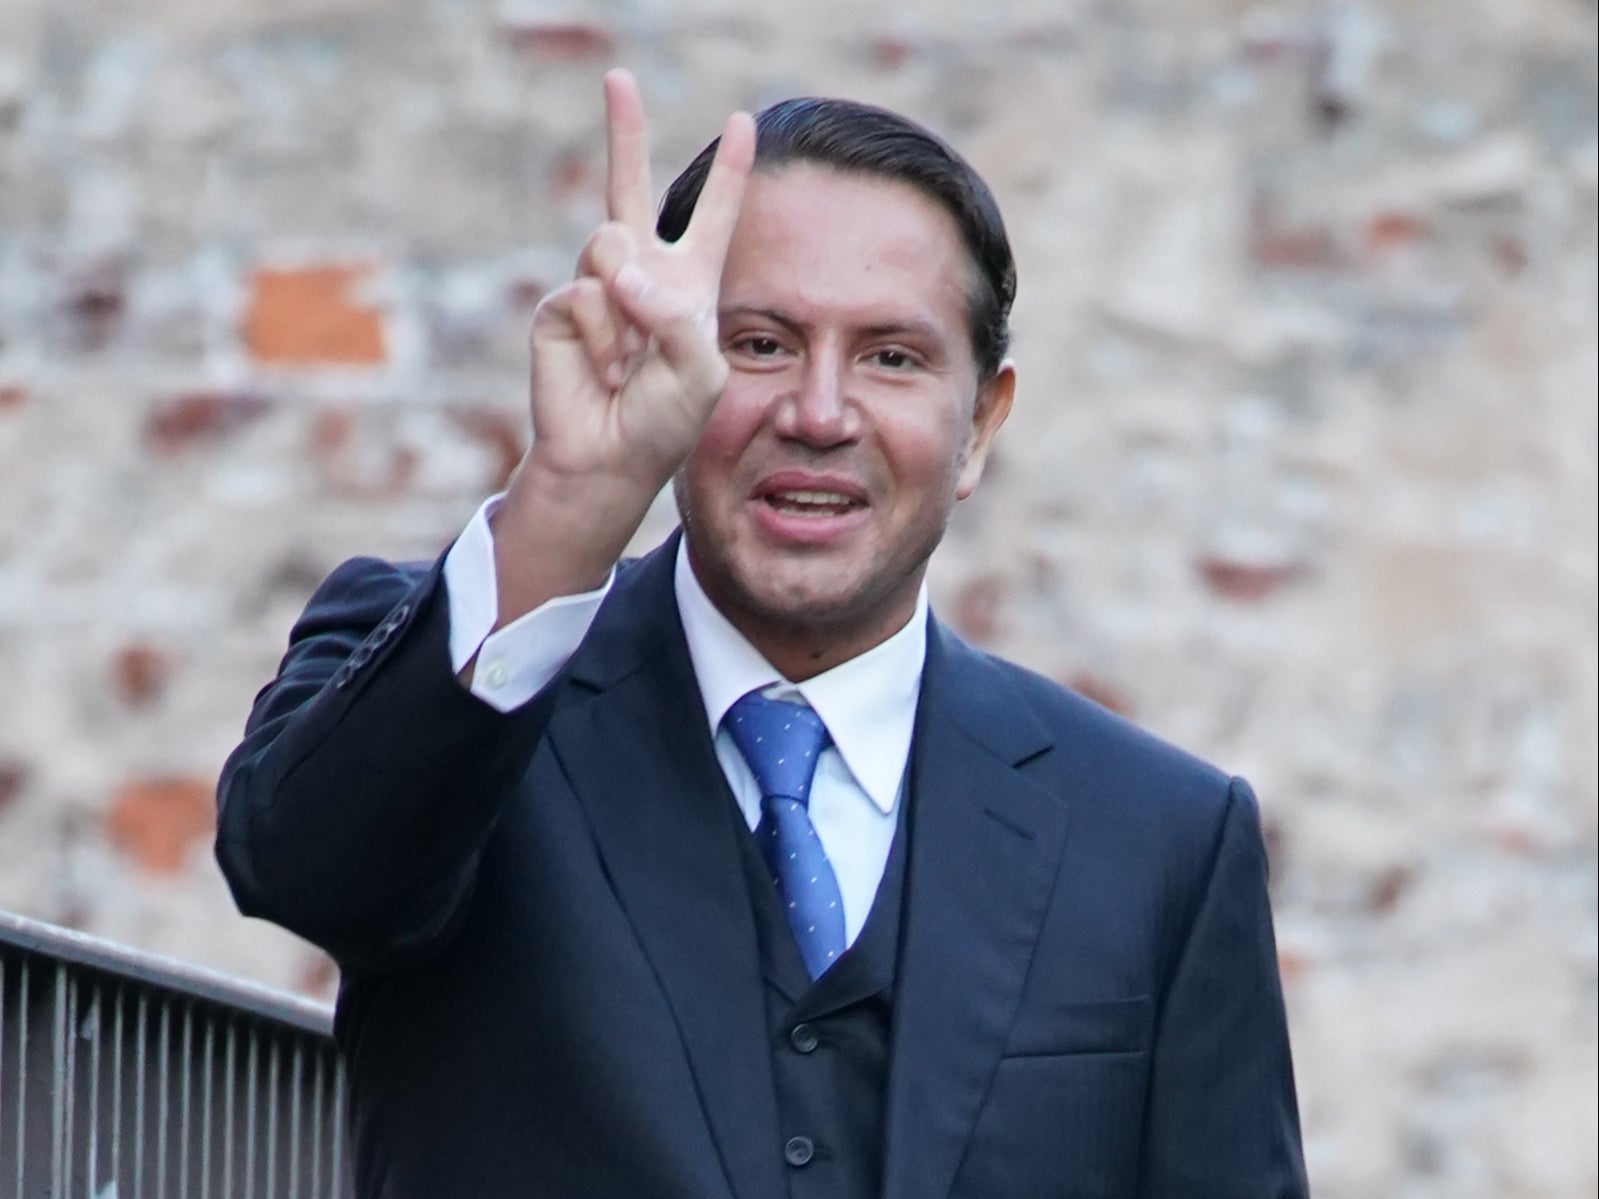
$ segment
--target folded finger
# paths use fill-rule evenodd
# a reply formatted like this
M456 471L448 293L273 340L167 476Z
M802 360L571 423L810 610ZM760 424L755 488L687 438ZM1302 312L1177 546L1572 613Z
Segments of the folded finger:
M557 310L556 314L565 317L582 348L596 379L605 387L614 387L624 352L624 337L620 327L619 314L613 310L606 296L604 287L598 279L584 277L550 295L546 302Z
M580 252L573 278L610 276L625 262L637 257L639 244L638 238L628 226L617 222L607 222L592 233Z
M675 288L655 282L635 263L629 263L610 280L609 292L622 312L623 323L649 335L652 345L683 379L701 387L713 377L717 388L725 372L725 363L717 343L714 311L696 305L691 297Z

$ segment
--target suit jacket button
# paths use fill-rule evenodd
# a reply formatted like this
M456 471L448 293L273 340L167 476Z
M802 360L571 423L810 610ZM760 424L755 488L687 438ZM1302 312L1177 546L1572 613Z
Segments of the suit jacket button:
M794 1136L787 1141L784 1148L784 1156L788 1164L795 1167L802 1167L809 1163L814 1156L814 1144L810 1138L803 1136Z
M402 604L385 618L379 628L382 639L386 639L401 628L409 617L410 610L408 605Z
M805 1023L800 1023L791 1030L789 1039L792 1046L796 1051L802 1054L810 1054L819 1047L819 1039L813 1027Z

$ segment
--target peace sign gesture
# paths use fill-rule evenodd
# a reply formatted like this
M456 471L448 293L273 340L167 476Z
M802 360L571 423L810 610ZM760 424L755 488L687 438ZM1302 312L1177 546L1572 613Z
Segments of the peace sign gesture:
M630 73L616 69L605 76L608 162L607 221L590 237L579 258L575 279L544 298L533 317L531 410L534 438L493 520L502 624L546 599L594 585L620 553L657 493L687 457L715 405L728 373L718 342L717 305L721 274L755 152L755 123L745 112L730 115L691 221L679 241L666 244L655 235L646 125L638 88Z
M646 126L637 86L627 71L612 71L605 79L608 156L608 221L591 236L580 257L576 279L543 300L533 320L533 453L565 473L595 469L616 471L658 490L692 448L728 373L718 346L716 316L720 276L753 156L754 126L747 114L730 116L691 222L680 241L668 244L655 237Z

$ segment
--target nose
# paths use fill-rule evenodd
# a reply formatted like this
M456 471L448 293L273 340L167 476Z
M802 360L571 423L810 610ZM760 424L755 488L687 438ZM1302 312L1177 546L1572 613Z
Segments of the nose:
M858 410L849 396L845 373L841 363L831 354L813 354L806 361L796 389L783 397L777 415L777 430L780 435L819 449L825 449L848 443L857 437L859 420Z

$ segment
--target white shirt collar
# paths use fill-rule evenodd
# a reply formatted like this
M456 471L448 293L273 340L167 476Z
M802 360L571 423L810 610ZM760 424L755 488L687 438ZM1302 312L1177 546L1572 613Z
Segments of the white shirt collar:
M825 723L840 757L866 795L885 814L893 809L909 755L925 657L928 602L925 582L919 591L914 612L906 624L879 645L823 673L795 685L782 677L712 603L696 579L684 542L679 542L673 581L681 620L713 739L731 704L753 689L780 686L782 692L797 692Z

